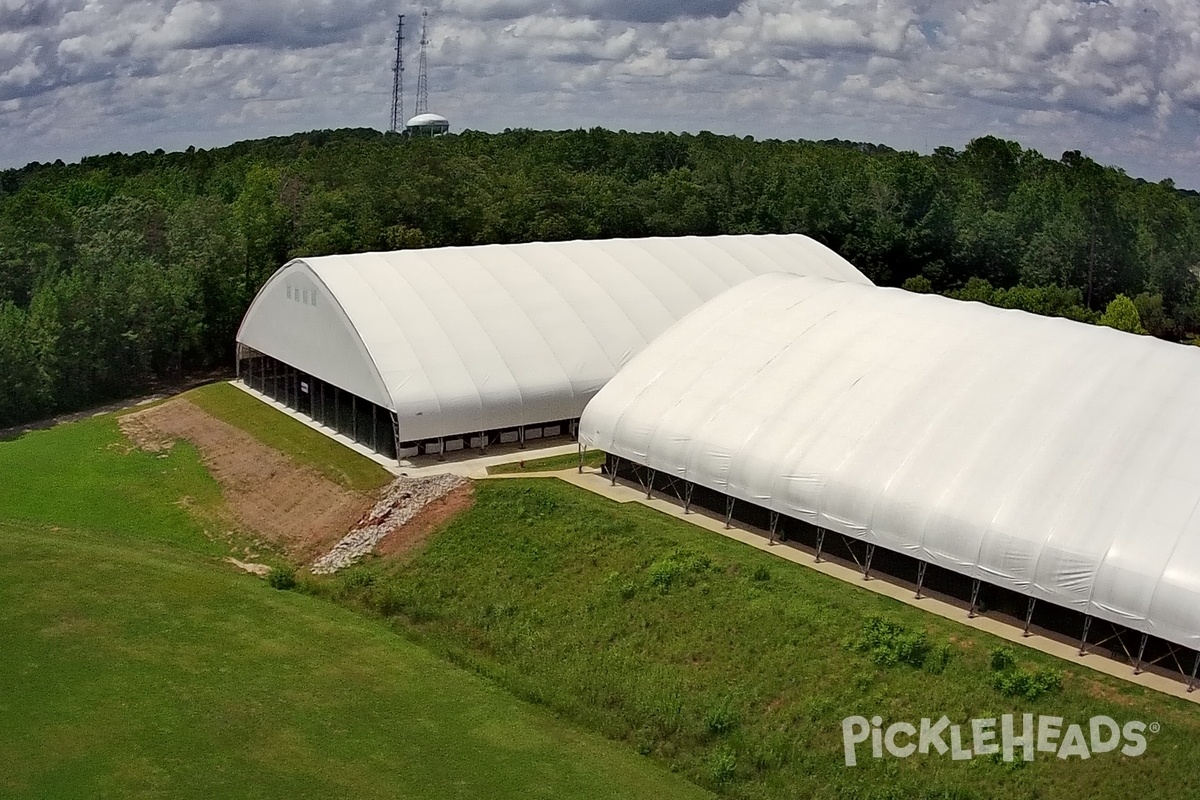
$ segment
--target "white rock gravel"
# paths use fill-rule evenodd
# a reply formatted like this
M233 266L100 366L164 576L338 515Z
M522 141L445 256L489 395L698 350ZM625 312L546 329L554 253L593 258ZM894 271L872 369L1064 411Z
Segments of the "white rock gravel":
M311 568L312 574L327 575L352 565L374 550L377 544L389 534L414 518L425 506L467 483L466 479L451 473L422 478L400 477L387 487L382 497L349 534L336 544L331 551L314 562Z

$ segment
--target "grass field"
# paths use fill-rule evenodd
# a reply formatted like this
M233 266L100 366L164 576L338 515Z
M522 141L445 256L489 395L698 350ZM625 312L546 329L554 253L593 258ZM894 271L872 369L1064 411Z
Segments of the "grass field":
M728 797L964 800L1200 796L1200 715L1195 706L1016 647L1017 678L1061 675L1061 688L1014 696L997 682L992 662L1001 641L754 550L635 504L618 505L555 480L494 480L476 485L475 505L403 562L375 561L339 577L301 581L305 593L280 592L218 563L239 535L224 529L220 492L186 444L157 455L129 450L109 416L0 442L0 687L0 753L1 797L686 797L701 793L696 784ZM947 716L957 724L1006 713L1051 715L1085 725L1094 714L1161 725L1139 759L1111 753L1063 761L1043 752L1033 764L930 756L873 761L865 745L853 770L842 763L841 719L851 714L909 721ZM363 489L387 481L385 470L226 385L214 385L189 394L191 400L308 464L327 458L326 475ZM396 632L352 607L388 616ZM526 464L526 470L572 467L570 463Z
M168 453L152 454L133 449L117 429L113 416L104 416L25 434L17 439L0 444L0 521L27 523L31 528L62 527L100 531L120 535L135 543L165 543L212 555L228 551L221 541L221 489L200 464L194 448L181 442Z
M489 474L509 474L525 472L537 472L554 471L579 467L579 454L571 453L563 455L531 460L523 462L513 462L491 466L487 470ZM598 467L604 463L605 455L602 451L591 450L584 454L584 466Z
M386 485L394 477L381 466L337 442L261 402L226 382L219 382L195 389L182 395L213 416L245 431L266 444L288 455L298 463L313 467L330 479L354 490L368 491Z
M1009 696L993 685L992 655L1002 641L703 531L637 504L619 505L554 480L508 480L478 483L475 504L406 564L375 564L308 588L391 615L400 628L415 632L431 647L558 714L652 755L704 785L738 798L1057 798L1200 797L1200 713L1195 706L1016 647L1017 668L1030 677L1062 671L1062 688L1034 699ZM851 715L909 721L946 716L960 724L1006 713L1059 716L1084 725L1095 714L1162 725L1142 758L1111 753L1063 761L1043 752L1034 764L1008 764L987 758L955 763L948 755L862 761L854 770L844 766L840 721ZM886 641L862 653L864 620L874 617L897 624L894 651ZM921 638L928 654L921 666L910 666L902 644Z
M186 445L159 456L128 450L109 416L0 442L0 770L0 798L252 798L548 798L699 797L700 789L594 733L580 733L470 673L455 668L378 622L317 598L272 590L263 582L219 563L227 544L206 534L206 519L219 503L219 491Z

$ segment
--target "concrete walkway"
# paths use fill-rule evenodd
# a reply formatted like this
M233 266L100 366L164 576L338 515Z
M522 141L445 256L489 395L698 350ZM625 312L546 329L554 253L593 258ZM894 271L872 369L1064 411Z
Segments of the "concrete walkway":
M496 475L489 479L514 478L555 478L620 503L636 502L667 515L848 583L1020 645L1036 649L1071 663L1159 692L1200 704L1200 690L1189 694L1184 683L1148 671L1135 676L1131 667L1098 654L1080 656L1076 646L1035 634L1025 638L1021 629L999 620L983 616L969 617L964 608L929 597L916 598L911 590L883 579L864 580L861 572L837 563L826 561L816 562L811 554L783 544L772 544L763 535L734 527L726 530L722 521L697 513L684 513L682 505L659 498L647 499L645 492L620 483L615 486L595 468L586 468L582 474L575 469L552 472Z
M535 460L578 453L578 446L573 442L566 444L553 444L549 446L535 448L527 445L523 451L514 445L489 448L489 455L475 455L455 460L451 453L444 462L437 462L436 457L424 456L411 467L393 467L395 474L416 477L424 477L446 473L477 479L501 476L489 476L487 470L489 466ZM525 473L543 475L552 473Z

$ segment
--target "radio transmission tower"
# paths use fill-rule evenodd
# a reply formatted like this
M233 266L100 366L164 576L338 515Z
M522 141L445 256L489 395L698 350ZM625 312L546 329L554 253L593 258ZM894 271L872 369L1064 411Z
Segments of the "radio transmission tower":
M428 80L427 49L428 41L427 30L428 14L427 10L422 10L422 29L420 43L419 65L416 115L428 113Z
M396 35L396 48L395 57L390 126L390 132L397 132L404 123L403 114L403 74L404 70L403 57L403 33L404 15L400 14L398 18L398 23Z

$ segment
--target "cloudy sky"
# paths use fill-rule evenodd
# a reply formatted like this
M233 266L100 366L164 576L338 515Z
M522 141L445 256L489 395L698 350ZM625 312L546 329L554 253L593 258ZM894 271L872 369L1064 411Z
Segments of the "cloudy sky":
M857 139L927 152L943 143L960 148L973 137L990 133L1015 139L1052 157L1074 148L1151 180L1172 177L1182 186L1200 188L1200 2L1196 0L568 0L429 0L431 109L449 116L455 129L612 127L633 130L711 131L768 137ZM415 98L419 7L368 0L0 0L0 167L108 152L216 146L251 137L330 127L388 125L395 13L406 12L410 30L406 79L408 113Z

